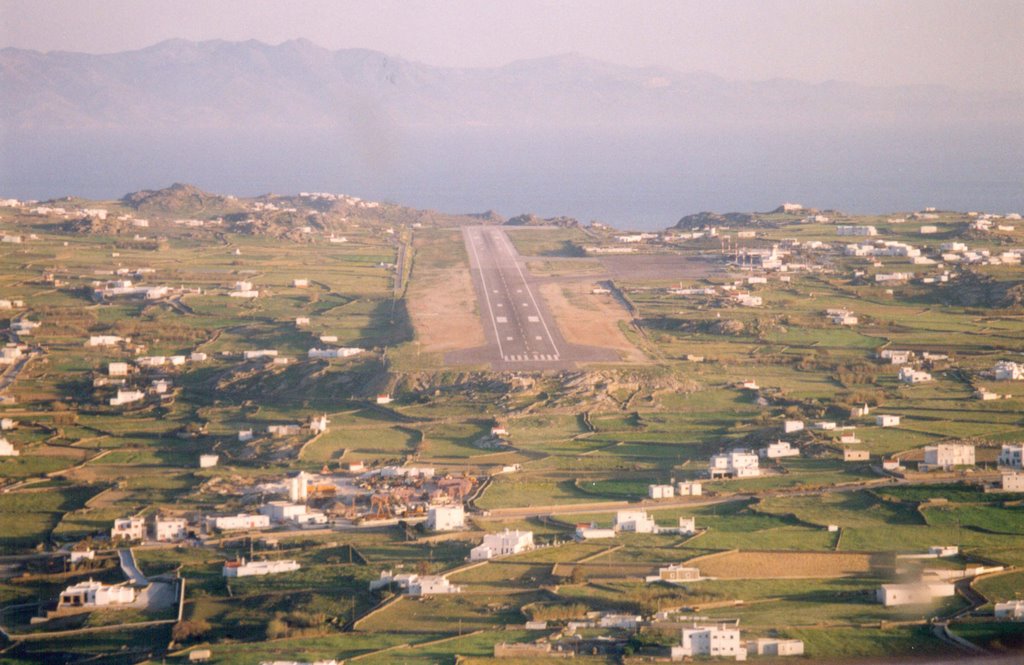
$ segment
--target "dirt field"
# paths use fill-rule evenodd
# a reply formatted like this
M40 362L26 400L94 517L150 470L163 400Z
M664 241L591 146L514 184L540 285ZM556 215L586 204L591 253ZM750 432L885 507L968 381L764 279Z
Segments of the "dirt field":
M468 269L465 265L450 268L427 270L416 274L410 284L408 295L408 309L423 352L438 352L479 347L486 343L477 306L477 300Z
M592 295L593 279L571 282L546 283L539 288L566 341L575 344L607 348L618 352L623 360L630 362L645 362L647 357L629 341L618 327L619 321L628 321L628 313L611 295Z
M697 258L671 254L635 254L631 255L600 256L600 262L613 278L624 280L672 280L701 278L719 270L714 263Z
M696 565L704 576L728 579L821 578L843 577L863 575L885 564L878 555L847 553L813 552L767 552L741 551L699 558L686 565Z

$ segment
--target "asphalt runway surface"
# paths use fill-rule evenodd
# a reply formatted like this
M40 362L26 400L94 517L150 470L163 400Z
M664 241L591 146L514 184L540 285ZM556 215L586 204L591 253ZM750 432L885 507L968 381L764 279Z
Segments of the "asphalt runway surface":
M446 361L453 365L487 363L497 370L572 369L579 362L616 361L620 358L614 350L567 344L556 323L536 289L537 280L531 277L523 261L503 229L492 226L463 227L463 237L469 258L471 272L487 343L486 347L446 353Z

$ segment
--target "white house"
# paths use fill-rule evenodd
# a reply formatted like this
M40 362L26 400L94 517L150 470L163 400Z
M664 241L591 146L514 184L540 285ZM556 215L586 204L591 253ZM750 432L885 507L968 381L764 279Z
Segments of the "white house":
M1000 361L995 364L993 372L996 380L1024 380L1024 364L1020 364L1008 361Z
M309 286L309 280L306 278L297 278L292 280L292 286L296 288L305 288Z
M15 429L18 423L19 422L15 420L10 418L0 418L0 430L7 431Z
M877 415L875 420L877 426L884 427L896 427L900 425L901 417L896 415L885 414L883 415Z
M426 524L427 528L437 531L447 531L464 528L465 524L465 515L463 506L457 505L455 506L433 506L429 508Z
M183 540L188 536L188 523L186 519L180 518L163 518L157 517L154 523L155 540L162 542L170 542Z
M670 564L669 566L660 568L657 575L645 577L647 582L659 582L678 583L682 582L697 581L701 579L700 569L693 567L689 567L678 564Z
M259 511L261 515L266 515L273 522L281 523L296 519L297 517L306 513L307 507L303 504L296 504L285 501L272 501L260 507Z
M295 325L298 327L309 325L310 321L309 317L295 317Z
M760 456L765 458L772 459L788 457L799 456L801 451L797 448L795 448L788 442L779 440L775 443L770 444L766 447L759 450Z
M797 420L785 420L783 424L783 428L785 433L792 433L797 432L803 430L805 426L803 421Z
M914 384L932 381L933 379L932 375L926 372L920 370L916 370L906 366L901 368L898 374L898 380L903 383Z
M313 348L309 349L307 354L309 359L327 359L344 358L361 353L363 349L355 347L343 347L341 348L325 349Z
M1024 458L1024 444L1003 444L998 458L998 465L1019 470L1022 469L1022 458Z
M462 593L462 587L452 584L446 577L437 575L426 575L417 577L410 581L408 592L409 596L424 596Z
M99 335L95 336L90 336L87 345L91 347L102 346L112 346L124 340L124 338L120 336L108 335Z
M73 564L82 561L95 559L95 550L90 549L86 550L71 550L69 553L69 562Z
M75 607L99 607L133 603L135 599L135 589L127 585L107 585L91 579L75 584L66 588L59 596L58 608Z
M1024 492L1024 474L1013 473L1011 474L1002 474L1000 481L1000 489L1004 492Z
M676 493L680 496L698 496L702 495L702 484L698 482L686 481L677 482Z
M803 655L804 651L804 644L802 640L796 639L758 638L747 642L748 655L784 656Z
M237 435L238 441L243 442L251 441L254 437L254 433L252 429L239 430Z
M884 360L888 359L892 365L901 365L910 362L915 356L914 352L907 350L884 349L879 353L879 357Z
M208 517L206 523L208 529L213 529L224 531L266 528L270 526L269 516L263 515L238 514L229 516L214 516Z
M961 444L946 443L924 447L924 462L918 466L923 470L943 469L947 470L957 466L973 466L975 462L975 447L970 444Z
M870 407L866 404L860 406L854 406L851 410L851 418L858 418L865 417L870 415Z
M1024 600L1012 600L1014 601L1000 602L995 604L994 609L994 617L997 619L1017 621L1024 621Z
M534 546L533 533L529 531L509 530L505 528L504 532L485 535L482 544L470 550L470 560L473 561L490 559L499 556L504 556L532 550Z
M122 538L129 540L144 540L146 536L146 521L144 517L136 516L137 517L121 518L115 519L111 533L111 539Z
M125 362L112 362L108 364L108 376L119 377L127 376L129 372L129 364Z
M740 639L740 630L736 628L730 628L723 625L715 626L684 628L681 633L681 644L671 648L671 659L676 661L695 656L729 657L739 660L745 660L747 652Z
M224 577L236 577L259 576L289 572L301 569L300 564L293 560L261 561L254 561L248 562L243 558L237 561L226 561L221 572Z
M696 517L679 517L678 521L679 525L679 533L682 535L693 535L696 531Z
M658 528L654 520L644 510L623 510L617 512L613 521L613 529L622 532L649 533L657 533Z
M722 478L727 477L738 478L755 477L760 475L758 455L750 450L734 450L727 453L712 456L709 465L709 477L714 478Z
M0 437L0 457L16 457L20 455L20 452L4 437Z
M214 467L218 464L219 460L219 455L215 454L201 454L199 458L199 464L200 468L209 468Z
M955 596L955 589L953 583L941 582L920 582L904 584L884 584L876 591L876 599L886 607L909 605L919 605L930 604L935 598L950 597Z
M109 403L112 406L118 406L132 403L140 401L145 398L145 393L137 390L118 390L116 396L117 397L110 398Z
M673 485L661 484L652 484L648 486L648 496L652 499L657 499L670 498L675 495L675 491Z
M575 540L580 541L607 539L616 537L617 533L615 529L598 527L594 524L588 524L584 523L576 525L575 534Z

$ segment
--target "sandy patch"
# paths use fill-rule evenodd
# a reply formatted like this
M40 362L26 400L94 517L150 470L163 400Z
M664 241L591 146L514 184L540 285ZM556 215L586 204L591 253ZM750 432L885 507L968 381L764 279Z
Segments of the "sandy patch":
M408 294L408 308L421 350L425 352L439 352L483 346L486 342L477 306L477 300L468 267L462 264L452 268L426 270L415 275L410 284Z
M808 552L767 552L739 551L699 558L691 563L700 569L702 576L730 579L816 578L829 578L865 575L883 563L877 555L852 553Z
M590 290L595 286L593 280L541 284L539 288L565 340L569 343L611 349L619 353L622 360L630 362L646 362L646 356L630 342L619 327L619 322L629 322L628 312L611 295L593 295Z

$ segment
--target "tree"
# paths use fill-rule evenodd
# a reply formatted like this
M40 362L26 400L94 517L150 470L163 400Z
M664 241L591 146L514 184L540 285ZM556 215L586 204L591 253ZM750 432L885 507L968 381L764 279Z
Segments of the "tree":
M208 633L211 629L211 625L208 621L201 619L179 621L172 629L172 640L180 643L196 639Z

